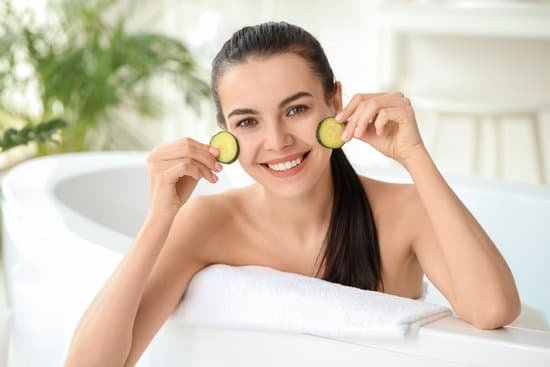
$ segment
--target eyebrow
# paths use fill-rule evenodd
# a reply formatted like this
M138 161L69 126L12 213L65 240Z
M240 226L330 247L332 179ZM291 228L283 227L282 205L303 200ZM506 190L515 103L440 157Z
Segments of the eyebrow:
M278 107L279 109L283 107L293 101L300 98L305 97L314 97L309 93L304 91L300 91L284 99L279 103ZM240 108L234 110L230 113L229 114L227 118L229 119L230 117L234 115L253 114L258 114L258 111L248 108Z
M280 102L278 107L279 109L283 107L291 102L304 96L313 97L310 93L304 91L300 91L286 98Z
M244 108L242 109L236 109L229 113L228 118L228 120L231 116L235 115L252 114L258 114L258 112L257 111L253 109Z

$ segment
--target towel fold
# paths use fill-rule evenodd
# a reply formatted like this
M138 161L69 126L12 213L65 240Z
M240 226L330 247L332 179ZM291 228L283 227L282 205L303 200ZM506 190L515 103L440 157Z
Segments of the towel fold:
M423 301L372 291L364 290L298 274L280 271L272 268L257 265L233 266L222 264L215 264L204 268L192 278L182 301L171 316L171 320L184 325L276 331L294 333L302 333L335 338L379 338L404 336L409 329L452 314L448 307L428 303Z

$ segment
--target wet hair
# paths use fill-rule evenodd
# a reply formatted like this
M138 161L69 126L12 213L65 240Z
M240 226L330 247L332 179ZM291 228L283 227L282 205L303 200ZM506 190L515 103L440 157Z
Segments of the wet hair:
M339 148L332 151L330 161L334 194L330 223L321 248L325 250L319 269L326 265L324 280L368 290L384 291L381 274L382 270L377 231L368 198L359 177L348 160L343 150ZM217 120L219 127L226 129L226 124L217 91L217 84L223 72L232 66L243 62L252 57L261 57L290 52L302 57L309 65L322 84L327 103L337 90L333 72L323 49L317 39L304 29L285 22L267 22L253 26L247 26L235 32L225 43L213 60L211 76L212 94L217 111Z

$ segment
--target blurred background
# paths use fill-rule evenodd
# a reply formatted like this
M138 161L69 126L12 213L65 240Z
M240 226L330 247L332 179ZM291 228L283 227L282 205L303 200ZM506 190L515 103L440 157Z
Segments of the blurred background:
M480 222L487 225L514 272L525 301L518 326L550 331L547 284L548 232L547 220L550 203L550 13L550 0L336 0L230 0L0 0L0 185L9 186L4 176L23 161L42 156L81 151L150 151L155 145L189 136L205 144L218 129L209 85L210 61L233 32L246 25L283 20L301 26L319 39L342 86L345 104L357 93L402 91L411 100L425 145L443 174L468 179L484 178L492 184L462 191ZM43 367L46 356L59 360L84 305L106 279L132 238L117 232L119 224L133 234L143 211L139 199L146 195L144 160L137 171L119 153L100 158L94 154L89 164L69 166L76 181L60 194L49 186L54 181L70 182L62 168L32 172L11 184L11 208L6 189L0 196L2 223L0 278L0 367L7 338L6 300L13 312L14 356L41 361ZM353 139L343 147L350 160L375 171L405 170L364 143ZM119 164L125 169L110 171L102 165ZM63 195L79 204L75 212Z
M424 141L441 171L457 175L477 175L531 183L547 184L550 176L550 71L550 1L466 0L367 1L343 0L336 2L272 0L241 0L236 3L217 0L91 1L0 0L0 127L4 136L0 161L2 171L30 157L58 152L89 150L147 150L163 142L189 135L205 143L216 130L214 107L208 92L210 62L225 40L239 27L270 20L284 20L301 26L317 37L323 45L337 77L343 84L345 103L356 93L400 90L411 99ZM352 141L344 147L351 160L375 166L398 166L362 142Z

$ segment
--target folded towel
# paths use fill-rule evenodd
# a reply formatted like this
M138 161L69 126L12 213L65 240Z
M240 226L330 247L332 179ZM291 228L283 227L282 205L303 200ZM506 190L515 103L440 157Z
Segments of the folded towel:
M408 298L346 286L315 278L256 265L234 266L215 264L207 267L199 272L191 279L184 297L169 319L184 325L276 331L295 333L302 333L335 338L363 338L374 337L378 338L403 336L412 326L418 326L451 314L450 308Z

